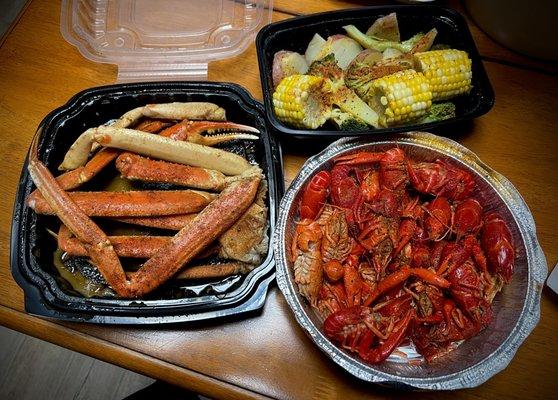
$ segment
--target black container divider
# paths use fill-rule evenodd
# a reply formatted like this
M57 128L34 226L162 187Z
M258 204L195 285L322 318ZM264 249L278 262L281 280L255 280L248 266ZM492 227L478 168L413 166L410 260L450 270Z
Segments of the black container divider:
M396 5L394 6L377 6L320 13L297 17L267 25L257 35L256 44L264 102L267 119L281 137L301 139L322 139L327 140L349 136L360 136L417 130L442 132L451 137L451 132L439 129L456 123L478 117L488 112L494 104L494 93L465 19L457 12L443 7L430 5ZM272 98L273 93L272 74L272 65L274 54L280 50L294 51L304 54L307 46L316 32L325 38L335 34L345 34L343 26L353 24L364 33L375 19L396 11L402 39L406 39L418 32L425 32L433 28L439 30L435 43L441 43L467 52L472 61L472 89L469 94L452 100L456 105L456 117L441 122L402 125L388 128L349 132L336 130L328 123L321 129L312 130L289 128L274 116Z
M25 205L25 200L34 188L28 172L26 159L22 172L13 214L10 255L12 276L24 291L26 311L44 317L73 321L114 324L145 324L193 321L234 315L260 309L264 303L268 287L275 277L273 254L271 243L264 261L250 273L231 284L210 281L204 288L194 285L199 294L193 294L191 286L180 284L170 290L163 290L144 299L85 298L69 290L52 266L52 253L56 245L45 228L57 226L55 217L39 216ZM236 84L201 82L158 82L122 84L88 89L76 95L63 106L50 113L41 123L36 134L40 135L39 156L53 172L71 144L85 129L103 124L136 107L151 103L198 101L214 102L227 110L227 120L256 127L261 131L260 139L251 150L252 156L263 170L269 185L266 201L268 209L268 235L271 239L283 187L282 160L279 145L270 134L262 105L254 100L246 90ZM220 284L225 289L220 292L214 288ZM245 142L235 145L242 151Z

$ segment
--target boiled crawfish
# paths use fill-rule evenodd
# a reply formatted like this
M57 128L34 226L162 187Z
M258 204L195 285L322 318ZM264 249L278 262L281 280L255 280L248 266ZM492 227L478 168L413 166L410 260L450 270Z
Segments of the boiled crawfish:
M322 283L323 271L322 262L321 243L323 234L318 223L309 219L306 219L299 222L293 242L294 280L298 285L300 293L314 306L317 306L318 296Z
M477 187L472 174L444 160L418 162L408 159L401 148L393 148L383 152L362 152L337 157L328 177L324 170L312 179L302 196L301 217L310 216L299 223L292 248L296 251L295 277L301 292L325 319L324 334L340 346L358 354L366 362L375 363L383 361L403 340L410 339L428 362L451 350L458 341L470 338L488 326L493 318L492 301L495 295L511 278L515 253L511 232L502 217L496 213L485 213L482 204L475 196ZM303 282L301 276L312 278Z

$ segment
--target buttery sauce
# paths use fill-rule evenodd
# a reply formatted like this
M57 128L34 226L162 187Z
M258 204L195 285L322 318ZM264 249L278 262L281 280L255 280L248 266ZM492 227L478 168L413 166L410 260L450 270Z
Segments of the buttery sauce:
M99 278L95 279L89 276L84 275L85 271L79 269L75 266L69 263L64 263L62 258L64 253L58 248L53 254L53 264L60 275L72 288L75 291L87 298L96 297L115 297L115 293L105 284L102 283ZM91 270L98 274L95 267L91 265Z

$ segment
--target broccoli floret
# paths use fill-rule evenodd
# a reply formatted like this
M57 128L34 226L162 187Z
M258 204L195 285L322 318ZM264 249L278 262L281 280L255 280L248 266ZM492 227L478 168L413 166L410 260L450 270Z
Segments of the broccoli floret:
M339 107L344 112L351 114L356 118L365 122L369 125L378 127L378 114L373 110L352 90L345 85L344 75L343 71L338 65L333 54L330 54L321 59L314 61L311 65L308 72L309 75L323 77L328 83L331 100L331 102Z
M372 129L368 125L361 121L354 118L350 119L349 119L340 125L340 130L345 131L360 131Z
M343 81L343 70L339 66L336 61L333 52L321 59L312 62L307 73L309 75L322 77L330 80L336 82Z
M336 124L339 130L344 131L359 131L372 129L372 127L350 114L339 109L335 108L332 112L331 116L331 120Z
M456 111L455 104L451 102L443 102L441 103L433 103L428 113L417 122L420 123L426 123L442 121L456 116Z

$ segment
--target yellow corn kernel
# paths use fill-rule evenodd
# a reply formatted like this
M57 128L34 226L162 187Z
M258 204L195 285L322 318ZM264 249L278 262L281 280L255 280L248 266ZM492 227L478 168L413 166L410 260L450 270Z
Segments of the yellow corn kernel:
M273 102L275 114L279 120L294 127L315 129L323 125L330 115L331 111L331 104L329 103L327 94L322 90L324 83L324 79L320 77L305 75L292 75L283 79L277 87L273 95Z
M472 73L471 68L472 63L466 52L454 49L445 49L443 50L436 50L418 53L414 55L415 66L418 71L422 72L429 82L433 101L445 100L469 92L471 88Z
M373 83L376 101L371 106L379 115L379 121L381 126L388 126L397 123L404 123L425 115L430 107L432 98L432 94L428 82L423 74L410 69L401 71L376 79Z

